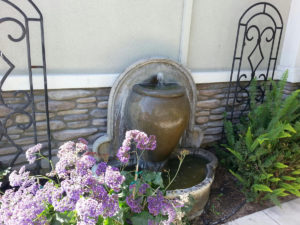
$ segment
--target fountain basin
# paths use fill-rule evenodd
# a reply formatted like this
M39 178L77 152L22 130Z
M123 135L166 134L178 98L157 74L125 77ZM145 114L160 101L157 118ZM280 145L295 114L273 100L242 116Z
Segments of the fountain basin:
M203 149L187 149L193 157L198 157L206 160L207 162L206 167L206 171L204 179L199 183L193 186L187 188L171 190L167 191L167 198L171 199L178 198L182 200L186 204L190 203L190 196L192 199L193 205L191 210L188 215L187 214L188 219L192 219L202 214L204 208L209 198L211 186L214 180L214 176L216 167L217 167L218 161L215 155ZM174 156L171 157L175 157L175 153Z
M199 183L193 181L191 182L185 182L189 179L193 179L190 173L185 175L189 178L185 179L183 178L184 174L179 173L178 180L174 186L172 185L167 189L169 189L166 193L166 197L170 199L180 199L185 205L192 204L192 207L190 211L186 216L190 220L202 214L204 208L208 201L212 184L214 180L215 170L218 164L218 160L214 154L206 150L198 148L200 149L184 149L189 151L189 155L187 155L185 160L187 159L186 163L188 164L192 163L193 164L197 161L191 162L189 161L188 157L193 158L199 159L199 163L205 162L204 168L198 166L198 170L205 170L202 177L202 171L194 171L194 173L201 176L201 179L196 178ZM182 149L176 149L170 157L169 162L177 158L177 156ZM135 169L136 161L134 160L129 163L127 169L132 172ZM180 171L189 173L189 171L184 168L184 161ZM116 161L111 163L114 166L119 166L119 162ZM164 169L168 169L168 163L162 168ZM195 183L192 185L187 187L187 183ZM183 186L185 188L177 188L175 187ZM165 181L164 174L163 174L163 178ZM172 167L176 170L178 168ZM190 167L195 168L193 165ZM172 190L172 188L176 188L176 189Z

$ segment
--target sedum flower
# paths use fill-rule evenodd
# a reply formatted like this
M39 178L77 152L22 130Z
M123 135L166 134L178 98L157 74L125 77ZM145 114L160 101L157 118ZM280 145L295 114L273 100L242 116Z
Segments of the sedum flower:
M109 166L107 166L105 174L105 184L110 188L117 192L120 191L120 188L122 184L125 180L125 177L122 175L121 174L118 168L113 167Z
M96 224L98 216L100 215L100 211L98 202L95 200L91 198L81 198L77 201L76 206L76 211L80 219L80 222L84 224Z
M130 156L130 151L132 142L134 142L137 148L141 150L155 150L156 148L156 137L153 135L147 136L147 134L141 131L137 130L131 130L126 132L124 141L123 141L122 145L119 149L117 155L118 159L123 163L128 163Z
M132 212L137 213L141 213L142 209L142 198L138 198L134 199L133 196L134 195L131 195L126 197L126 202L127 204L130 208Z
M29 164L33 164L36 160L37 157L36 156L39 151L40 153L41 147L42 149L42 144L38 144L30 148L26 151L26 159L28 160Z

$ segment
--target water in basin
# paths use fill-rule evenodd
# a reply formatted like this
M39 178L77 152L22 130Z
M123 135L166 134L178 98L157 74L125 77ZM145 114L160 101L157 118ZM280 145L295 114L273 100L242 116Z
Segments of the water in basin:
M189 155L185 157L185 158L177 176L174 181L170 186L168 190L182 189L189 188L198 184L205 179L206 173L206 168L207 160L204 159L200 157ZM177 170L179 164L179 160L176 158L175 158L168 160L168 161L164 168L165 170L169 170L171 179L173 178ZM167 185L168 183L168 176L166 172L164 172L163 175L164 184Z

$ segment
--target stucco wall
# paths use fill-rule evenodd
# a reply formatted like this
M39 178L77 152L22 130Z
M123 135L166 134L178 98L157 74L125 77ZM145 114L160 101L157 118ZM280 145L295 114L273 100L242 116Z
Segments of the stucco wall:
M44 0L35 2L44 15L47 68L49 74L72 74L109 73L120 73L129 65L139 59L154 56L165 56L179 61L180 55L180 50L184 4L187 0L128 0L124 1L116 0ZM187 64L193 71L210 70L228 70L231 66L233 51L238 20L243 12L252 4L259 1L251 0L194 0L193 4ZM4 31L20 32L17 26L13 26L9 23L1 24L0 49L9 56L16 65L15 74L21 74L26 71L27 63L24 43L10 44ZM280 10L285 24L289 12L290 0L268 0ZM16 14L0 3L0 13L5 15L11 13ZM33 47L33 60L38 60L38 47ZM33 37L33 44L38 42L38 34ZM37 32L37 27L33 26L29 28Z

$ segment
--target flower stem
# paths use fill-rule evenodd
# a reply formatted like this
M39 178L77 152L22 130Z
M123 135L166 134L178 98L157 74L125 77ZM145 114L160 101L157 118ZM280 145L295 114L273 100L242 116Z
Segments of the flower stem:
M165 189L166 192L167 190L174 181L177 176L180 169L182 165L183 161L185 157L184 155L182 158L180 158L179 166L178 167L175 175L172 179L170 183L169 181L169 183Z

